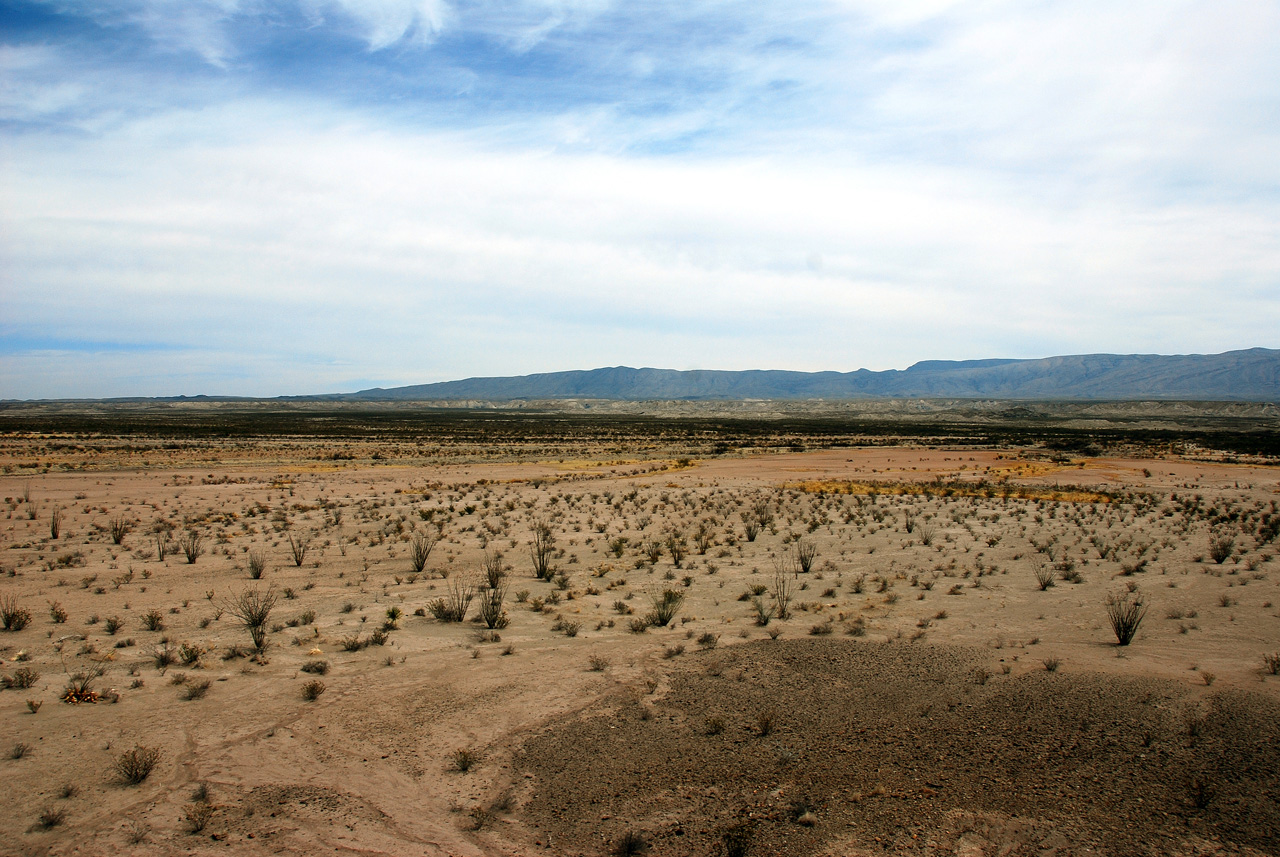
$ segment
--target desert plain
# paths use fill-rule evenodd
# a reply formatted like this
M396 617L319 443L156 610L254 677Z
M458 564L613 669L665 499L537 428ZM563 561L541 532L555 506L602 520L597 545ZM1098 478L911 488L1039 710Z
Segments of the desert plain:
M269 436L50 426L11 429L0 438L0 680L0 854L787 855L1280 854L1280 466L1267 456L1222 455L1209 448L1136 443L1070 453L1025 442L963 443L949 437L834 444L823 438L716 449L648 433L587 431L548 442L504 435L439 446L430 436L278 433Z

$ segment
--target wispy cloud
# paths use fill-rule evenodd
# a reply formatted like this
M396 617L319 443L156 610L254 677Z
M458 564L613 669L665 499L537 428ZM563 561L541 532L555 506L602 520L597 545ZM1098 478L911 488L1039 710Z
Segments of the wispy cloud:
M12 3L15 24L0 50L5 167L0 223L0 307L9 327L0 396L317 392L372 378L386 384L626 363L681 367L890 368L928 357L1038 356L1086 351L1212 351L1275 343L1280 317L1280 127L1280 15L1271 4L863 2L661 4L522 0L500 3L353 0ZM177 345L160 369L146 350L97 348L98 342Z

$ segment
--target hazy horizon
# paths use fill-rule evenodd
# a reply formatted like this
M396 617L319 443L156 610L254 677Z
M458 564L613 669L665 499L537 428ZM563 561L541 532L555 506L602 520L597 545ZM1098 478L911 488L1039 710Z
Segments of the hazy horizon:
M622 365L680 369L885 370L933 359L1035 358L1093 353L1210 354L1280 343L1280 7L1265 2L1108 4L858 0L657 4L580 0L186 0L1 0L0 399L197 395L302 395Z

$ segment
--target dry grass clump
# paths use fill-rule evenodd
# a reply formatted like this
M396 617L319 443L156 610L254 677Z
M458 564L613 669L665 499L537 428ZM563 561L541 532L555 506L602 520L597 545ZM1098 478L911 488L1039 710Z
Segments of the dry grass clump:
M325 692L326 688L325 683L317 679L306 682L302 687L302 696L305 701L310 702L314 701Z

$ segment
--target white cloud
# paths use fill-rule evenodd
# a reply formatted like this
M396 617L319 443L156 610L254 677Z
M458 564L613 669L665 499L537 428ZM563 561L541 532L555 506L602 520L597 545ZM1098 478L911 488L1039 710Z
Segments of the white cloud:
M1191 204L1152 209L1124 200L1074 211L1022 195L1016 182L995 185L946 170L826 161L639 159L482 149L457 137L362 129L357 121L284 119L248 137L226 130L250 116L285 115L283 104L231 104L219 112L176 113L100 141L52 151L35 139L21 141L15 154L25 169L10 181L2 227L10 243L6 265L23 290L7 295L7 317L60 338L181 344L200 366L214 353L308 354L309 390L333 389L355 366L396 383L630 362L661 366L692 361L710 367L888 368L926 357L1006 356L1017 341L1017 357L1086 350L1209 351L1269 342L1280 325L1280 307L1255 291L1280 275L1280 243L1270 209ZM256 376L211 385L205 392L295 393Z
M336 390L357 377L402 383L624 363L682 368L898 368L925 357L1039 356L1087 351L1208 352L1280 342L1280 161L1280 12L1271 4L930 3L832 2L791 9L750 3L683 6L527 1L494 4L397 0L295 0L370 49L358 57L370 79L368 103L337 105L327 91L283 88L258 97L232 34L263 7L258 0L197 0L160 21L171 0L113 0L85 8L143 23L171 51L191 50L228 68L187 83L133 69L105 74L63 46L0 47L0 105L14 123L70 116L60 128L7 134L0 225L0 318L38 344L5 355L0 396L84 394L101 368L114 393L285 393ZM466 54L449 57L447 73L473 84L443 98L378 90L376 72L410 79L420 68L396 63L449 50L451 31L503 48L468 67ZM504 102L505 84L525 86L534 104ZM569 96L539 98L540 73ZM75 342L108 342L104 352L73 348ZM603 71L566 80L564 68Z
M336 9L357 23L362 29L370 50L380 50L403 41L415 42L421 44L429 43L444 27L450 14L449 5L443 0L302 0L314 11Z

